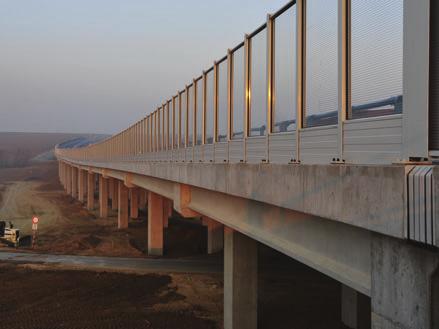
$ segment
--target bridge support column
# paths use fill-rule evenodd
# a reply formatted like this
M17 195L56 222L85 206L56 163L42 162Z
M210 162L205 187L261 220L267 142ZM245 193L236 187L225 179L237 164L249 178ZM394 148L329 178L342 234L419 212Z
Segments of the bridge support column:
M163 214L164 212L163 221L163 226L164 228L168 228L169 224L169 217L173 216L172 215L173 205L172 200L164 198L163 205Z
M218 252L222 250L224 245L224 225L208 217L203 216L202 219L203 224L207 229L207 253L210 254Z
M72 191L72 178L71 180L72 172L72 167L70 165L66 165L66 193L69 195L71 195Z
M87 175L87 209L90 211L94 210L94 202L95 182L95 174L89 172Z
M139 192L139 209L146 209L147 199L147 191L144 189L140 189Z
M159 256L163 255L163 239L164 217L165 217L163 204L164 202L164 198L156 193L150 192L148 194L148 254L151 255Z
M371 326L371 316L370 299L366 296L347 286L342 284L341 287L341 312L342 320L343 324L350 328L355 329L369 329Z
M257 329L257 263L257 241L229 228L225 228L224 233L224 329Z
M130 188L130 217L133 219L137 219L138 217L138 209L139 199L138 201L139 193L139 189L136 187L132 188Z
M129 190L128 189L122 181L119 181L118 184L118 228L120 229L124 229L128 228L128 223L129 217L128 208L128 194Z
M78 196L78 170L76 167L72 167L71 184L72 184L71 195L72 197L76 199Z
M81 203L82 202L84 201L85 187L86 186L85 173L83 170L79 169L78 172L78 199Z
M101 175L99 177L99 197L100 217L104 218L108 217L108 180Z
M110 178L112 177L108 178L108 187L109 201L110 199L112 204L113 203L114 195L114 178Z
M113 179L113 196L111 202L112 206L112 210L118 210L119 192L119 182L117 179Z
M405 329L412 328L439 329L439 252L410 244L405 241L375 234L372 240L372 283L371 287L372 319L372 329Z
M63 162L59 161L58 160L59 172L59 180L62 186L64 187L64 166Z

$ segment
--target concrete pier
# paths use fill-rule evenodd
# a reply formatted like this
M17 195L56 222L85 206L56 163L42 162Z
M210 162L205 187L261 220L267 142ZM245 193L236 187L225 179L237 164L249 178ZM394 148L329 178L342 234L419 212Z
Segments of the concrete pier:
M372 309L372 329L413 329L411 328L439 329L439 278L438 274L439 266L439 253L435 250L431 250L389 237L376 234L373 239L372 246L372 289L371 293Z
M144 189L139 189L139 209L145 210L146 208L148 195L146 190Z
M70 166L66 164L66 169L65 167L66 173L66 193L69 195L71 195L72 184L71 179L71 166Z
M80 169L78 171L78 199L80 202L84 202L85 192L86 184L86 180L85 171Z
M113 203L114 195L114 185L115 179L110 177L109 179L108 177L108 188L109 200L111 200L111 204Z
M111 204L112 210L118 210L118 206L119 196L118 198L119 192L119 181L115 179L114 178L113 189L113 198L112 196Z
M128 194L129 190L128 189L122 181L118 181L118 227L119 229L123 229L128 228L129 212L128 214L129 209L128 205L129 206L128 200L129 202Z
M207 228L207 253L210 254L218 252L223 250L224 242L224 225L208 217L204 216L202 218L203 225Z
M148 254L151 255L159 256L163 255L163 239L164 217L165 217L163 204L164 202L164 198L156 193L149 192L148 197Z
M257 329L257 273L258 269L257 252L257 241L227 227L224 231L224 329Z
M99 202L100 218L104 218L108 217L108 180L101 175L99 177Z
M371 328L371 313L370 298L345 285L341 284L341 316L343 324L348 327L352 329L367 329Z
M94 210L94 202L95 182L95 174L93 173L88 172L87 177L87 209L90 211Z
M139 218L138 217L138 213L139 199L138 201L139 195L139 189L135 187L134 188L130 188L130 218L135 219Z
M71 196L76 199L78 198L78 170L76 167L72 167L71 172L72 172L71 177Z
M173 208L172 200L165 198L163 202L163 213L164 211L163 224L164 228L168 228L169 224L169 217L171 217Z

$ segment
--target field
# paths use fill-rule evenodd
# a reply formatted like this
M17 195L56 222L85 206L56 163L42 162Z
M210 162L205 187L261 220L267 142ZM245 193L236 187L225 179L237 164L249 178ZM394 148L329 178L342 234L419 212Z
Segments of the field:
M58 328L161 328L165 329L200 328L222 328L223 300L223 279L221 274L191 274L161 273L151 274L72 270L62 267L50 268L31 263L0 263L0 306L1 328L45 329ZM0 168L0 220L11 220L24 235L31 233L31 219L34 214L40 217L38 242L33 250L28 246L20 247L20 252L104 256L118 256L138 258L140 263L147 256L147 223L145 211L141 212L140 220L131 220L128 230L118 230L116 213L111 211L108 218L100 219L96 212L89 212L78 202L63 192L57 178L57 163L52 161L32 164L21 168ZM345 328L340 322L340 285L331 279L263 245L259 245L258 328L337 329ZM222 253L206 256L206 232L204 227L194 220L183 220L175 213L165 234L165 250L167 259L188 259L207 260L222 263ZM7 247L1 247L0 251L12 251Z

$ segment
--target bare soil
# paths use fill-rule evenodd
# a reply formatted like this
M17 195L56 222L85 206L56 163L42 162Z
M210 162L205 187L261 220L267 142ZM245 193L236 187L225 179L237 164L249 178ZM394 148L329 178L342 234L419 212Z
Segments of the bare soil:
M130 221L128 230L117 230L117 213L111 210L108 218L99 218L97 211L87 211L81 203L64 193L58 181L58 168L56 162L48 162L30 167L11 169L0 169L0 192L3 187L3 200L0 204L0 220L13 221L14 227L19 228L22 235L30 235L32 226L31 218L37 215L39 219L38 230L38 238L35 248L31 251L67 254L103 256L138 257L147 257L147 226L146 213L141 211L139 219ZM206 229L195 221L182 220L177 213L170 220L169 228L165 230L166 257L187 257L205 254L206 246Z
M221 313L220 293L216 296L220 282L211 276L191 275L189 280L187 275L140 275L113 273L100 273L76 271L46 271L34 270L13 265L1 265L0 266L0 306L1 328L16 329L56 329L60 328L75 329L92 329L115 328L143 329L148 328L161 329L210 329L219 328L216 319L211 317L212 314ZM193 298L195 289L199 292L197 298Z

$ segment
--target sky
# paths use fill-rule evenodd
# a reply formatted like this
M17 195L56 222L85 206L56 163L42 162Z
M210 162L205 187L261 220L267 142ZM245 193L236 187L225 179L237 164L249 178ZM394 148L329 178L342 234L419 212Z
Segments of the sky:
M288 0L154 0L0 0L0 131L98 133L116 133L145 116L213 65L213 61L226 55L227 48L232 48L243 40L244 34L251 32L266 21L267 14L274 12L285 4Z

